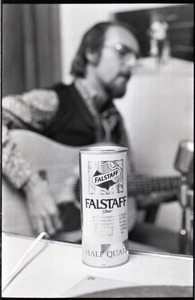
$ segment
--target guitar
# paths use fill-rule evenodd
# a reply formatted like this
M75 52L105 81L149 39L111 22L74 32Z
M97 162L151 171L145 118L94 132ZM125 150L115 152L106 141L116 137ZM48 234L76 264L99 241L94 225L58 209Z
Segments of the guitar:
M79 161L78 148L69 146L62 145L36 133L25 130L12 130L10 134L25 158L30 162L33 169L43 175L49 183L51 191L55 197L58 206L63 208L63 205L70 204L74 206L77 211L77 216L80 212L79 195L78 190L79 186L78 182L79 178ZM20 191L17 191L2 177L2 227L3 231L12 232L27 235L33 235L29 219L28 211L26 206L24 194ZM148 194L153 191L169 191L178 189L180 185L180 177L137 177L137 178L128 178L128 195L133 196L137 194ZM79 233L80 235L80 228L76 228L66 233L65 239L70 241ZM149 203L138 203L138 207L146 207L147 205L156 204L149 201Z

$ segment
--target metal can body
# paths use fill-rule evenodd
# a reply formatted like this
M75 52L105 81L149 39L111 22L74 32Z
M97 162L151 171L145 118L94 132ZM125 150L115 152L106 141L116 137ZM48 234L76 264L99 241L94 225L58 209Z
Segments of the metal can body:
M111 146L102 147L98 146L80 150L79 158L80 164L81 192L81 201L82 207L81 211L82 229L82 259L85 264L96 267L111 267L123 264L128 261L128 218L127 214L128 210L127 191L127 173L126 166L127 148Z

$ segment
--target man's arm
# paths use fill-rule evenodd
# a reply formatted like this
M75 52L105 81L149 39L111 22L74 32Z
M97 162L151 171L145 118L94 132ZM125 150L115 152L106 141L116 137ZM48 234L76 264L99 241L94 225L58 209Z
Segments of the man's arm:
M51 236L61 225L60 221L58 218L58 211L56 205L47 183L43 181L39 174L33 173L29 162L24 159L16 144L12 141L11 136L9 131L16 128L37 130L41 132L51 123L55 116L59 104L57 94L51 90L31 90L33 91L19 95L13 95L2 98L2 118L3 122L2 139L2 168L3 174L12 185L17 189L21 189L25 192L28 209L29 207L30 220L36 234L44 230L46 230Z
M48 183L40 177L38 173L33 173L30 178L26 183L23 188L26 195L27 205L30 217L31 225L34 232L38 234L43 231L48 232L51 236L55 234L56 231L62 227L61 222L59 218L59 212L57 207L56 202L50 190Z
M28 181L31 172L29 163L25 161L16 144L12 140L9 131L16 128L23 129L41 131L45 130L55 117L56 112L59 104L57 95L54 91L50 90L39 90L38 89L19 95L13 95L7 96L2 99L2 117L3 129L2 134L3 174L13 186L17 188L21 188L24 183Z

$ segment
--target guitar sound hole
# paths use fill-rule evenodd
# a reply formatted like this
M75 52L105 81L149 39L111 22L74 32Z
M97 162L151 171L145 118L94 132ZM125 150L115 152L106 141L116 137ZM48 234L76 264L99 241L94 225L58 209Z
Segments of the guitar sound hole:
M75 207L74 203L64 203L59 205L58 204L58 208L60 213L60 217L62 221L63 225L62 231L63 231L67 232L77 230L81 228L81 224L80 211L79 209Z

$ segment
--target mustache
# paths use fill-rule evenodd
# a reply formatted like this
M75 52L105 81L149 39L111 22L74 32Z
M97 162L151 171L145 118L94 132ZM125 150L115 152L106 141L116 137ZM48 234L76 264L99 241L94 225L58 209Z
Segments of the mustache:
M129 70L124 70L120 72L119 75L124 77L128 80L131 78L132 72Z

